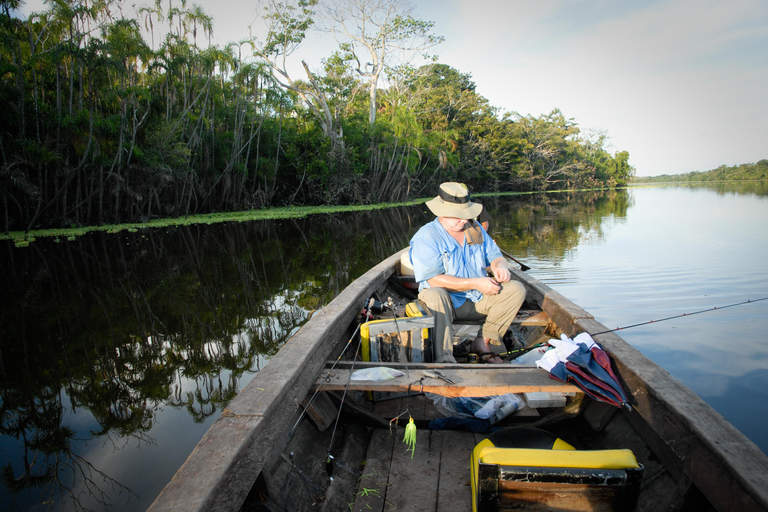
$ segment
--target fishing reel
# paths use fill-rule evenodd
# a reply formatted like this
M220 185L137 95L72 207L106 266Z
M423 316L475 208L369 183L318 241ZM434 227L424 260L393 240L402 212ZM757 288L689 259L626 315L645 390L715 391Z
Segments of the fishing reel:
M372 297L365 302L363 309L372 314L382 314L385 310L389 308L390 303L384 303L380 301L373 297ZM390 302L393 299L389 298Z
M386 302L381 301L379 298L374 296L366 300L363 305L361 313L365 318L372 319L376 317L393 317L402 316L404 313L402 306L395 303L392 297L388 297Z

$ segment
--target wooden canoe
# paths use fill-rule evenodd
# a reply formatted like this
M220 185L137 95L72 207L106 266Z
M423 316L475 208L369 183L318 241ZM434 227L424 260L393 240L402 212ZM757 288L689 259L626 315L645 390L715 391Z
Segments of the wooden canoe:
M529 366L403 364L409 373L408 383L347 384L352 364L334 362L354 332L362 303L376 293L389 294L401 289L396 281L401 253L397 253L368 271L317 313L290 339L223 412L149 509L153 511L322 510L471 510L469 453L485 434L424 428L425 422L438 416L421 391L448 396L479 396L528 391L576 391L574 387L549 379L547 373ZM768 510L768 458L752 442L680 382L613 333L594 336L611 356L632 402L632 411L600 404L577 393L562 410L524 410L507 420L513 425L533 424L557 430L560 418L566 420L565 433L586 448L631 448L645 469L636 510ZM537 319L547 318L549 335L607 332L607 328L556 291L521 272L513 270L513 276L527 287L526 306L542 310ZM403 428L390 421L405 411L420 423L415 455L411 460L402 443ZM373 403L364 398L363 391L395 392L406 396ZM438 367L458 385L418 376ZM568 498L562 509L579 509L579 494ZM328 478L327 453L334 453L333 478ZM305 415L301 406L314 397Z

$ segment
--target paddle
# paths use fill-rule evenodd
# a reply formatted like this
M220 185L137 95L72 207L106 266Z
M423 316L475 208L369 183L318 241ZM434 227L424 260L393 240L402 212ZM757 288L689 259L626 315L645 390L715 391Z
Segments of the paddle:
M515 258L510 254L504 250L500 248L500 250L504 256L512 260L517 263L521 267L521 271L526 271L530 269L530 267L524 264Z

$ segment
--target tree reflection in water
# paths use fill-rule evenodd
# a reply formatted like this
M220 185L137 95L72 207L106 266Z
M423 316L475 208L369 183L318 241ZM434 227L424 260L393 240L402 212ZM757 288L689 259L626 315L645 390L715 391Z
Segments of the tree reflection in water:
M88 444L111 443L116 454L127 445L152 445L159 418L167 418L165 407L186 411L194 424L215 418L244 384L310 316L371 266L406 245L414 232L433 217L423 205L346 214L315 215L302 219L219 224L85 236L75 241L39 240L22 250L3 243L0 324L0 377L2 384L0 411L0 451L3 487L0 509L29 509L49 502L72 510L89 506L145 509L157 491L127 488L109 476L110 467L97 467L80 456ZM602 216L627 213L626 193L567 195L536 195L482 199L494 218L493 235L501 247L523 257L535 250L537 257L561 258L585 231L598 232ZM162 485L173 474L152 474ZM132 467L131 472L152 472L154 468ZM187 430L189 423L173 427Z
M408 234L401 221L411 216L403 210L345 215L318 215L298 220L202 225L156 231L90 235L74 241L39 240L26 249L16 249L6 242L2 257L3 276L0 327L2 469L3 494L0 509L25 509L47 503L60 503L62 508L119 505L143 490L126 488L108 476L109 468L97 468L79 455L88 442L112 444L119 451L131 438L140 445L153 443L152 429L165 406L186 410L195 423L218 414L240 389L243 375L254 373L306 321L311 312L331 300L349 282L387 254L407 244ZM88 416L87 427L72 426L71 413Z

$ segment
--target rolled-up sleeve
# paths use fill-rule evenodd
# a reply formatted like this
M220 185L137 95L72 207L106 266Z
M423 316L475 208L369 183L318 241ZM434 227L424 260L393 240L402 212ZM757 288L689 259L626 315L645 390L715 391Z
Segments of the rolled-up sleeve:
M484 249L486 256L487 260L487 264L489 264L498 258L503 257L500 249L492 238L486 234L484 241Z

